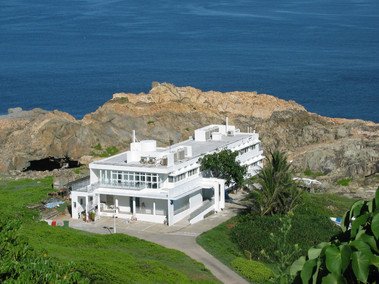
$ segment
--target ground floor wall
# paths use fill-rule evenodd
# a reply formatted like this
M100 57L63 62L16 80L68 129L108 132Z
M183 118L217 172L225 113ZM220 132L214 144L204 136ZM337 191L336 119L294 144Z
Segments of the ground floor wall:
M224 181L217 179L206 179L205 187L190 193L180 198L171 198L163 199L118 195L113 195L108 193L94 192L90 193L84 192L71 192L72 206L72 218L77 219L84 213L86 217L91 212L95 212L97 217L105 216L110 217L117 216L115 217L133 220L138 220L172 225L186 218L194 218L193 213L201 215L203 209L208 211L211 206L213 211L217 212L223 209L225 204L225 196Z

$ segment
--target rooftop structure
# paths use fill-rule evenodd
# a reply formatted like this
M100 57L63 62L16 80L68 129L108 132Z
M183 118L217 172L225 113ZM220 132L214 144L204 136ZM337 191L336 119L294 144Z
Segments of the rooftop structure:
M260 168L263 157L258 133L244 133L227 123L225 125L211 125L195 130L194 136L187 140L164 148L157 147L155 140L136 141L134 132L129 151L91 163L90 167L90 180L84 183L74 186L71 193L73 218L78 218L84 213L86 217L90 211L96 212L97 216L115 216L126 219L147 221L171 225L185 218L192 223L202 219L204 215L212 211L218 212L225 207L225 180L205 177L200 170L199 158L205 155L226 149L239 152L237 158L240 163L247 166L248 175L255 175Z

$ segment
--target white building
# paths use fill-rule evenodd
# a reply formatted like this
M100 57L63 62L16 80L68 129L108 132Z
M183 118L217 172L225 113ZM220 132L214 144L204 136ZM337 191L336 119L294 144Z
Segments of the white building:
M207 154L226 149L239 152L237 158L240 163L247 166L249 175L255 175L261 166L263 157L258 133L243 133L231 125L210 125L205 127L195 130L194 137L166 148L156 147L156 140L133 141L130 146L130 151L97 161L90 164L90 179L85 183L74 185L71 192L72 208L72 218L77 219L83 214L87 217L89 212L95 211L97 217L115 215L119 218L139 220L171 225L185 218L194 223L203 219L206 214L212 211L217 212L223 209L225 205L225 181L221 179L204 177L200 171L199 158Z

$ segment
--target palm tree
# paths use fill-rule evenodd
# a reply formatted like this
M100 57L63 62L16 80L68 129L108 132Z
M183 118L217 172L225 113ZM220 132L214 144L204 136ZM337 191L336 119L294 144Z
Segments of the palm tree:
M255 209L258 209L261 215L283 214L292 210L296 205L300 195L300 191L293 180L291 166L287 161L287 157L284 152L277 150L269 153L268 163L267 163L258 174L255 180L260 185L260 189L255 189L252 193L252 202Z

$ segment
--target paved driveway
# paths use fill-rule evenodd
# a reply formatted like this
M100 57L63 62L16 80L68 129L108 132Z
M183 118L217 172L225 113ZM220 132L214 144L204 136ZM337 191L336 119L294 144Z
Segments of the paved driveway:
M247 281L211 255L196 243L196 237L202 233L209 230L236 215L241 206L231 204L227 204L225 210L216 214L211 215L204 220L195 224L191 225L186 221L181 221L171 227L164 225L138 221L134 223L128 223L124 220L120 219L116 219L116 229L117 233L123 233L156 243L166 247L175 249L183 252L192 258L204 264L213 274L217 278L224 283L248 283ZM80 220L70 220L70 227L91 232L105 234L113 232L114 221L113 218L107 218L103 217L99 220L91 223L86 223Z

